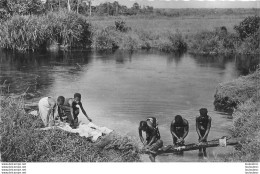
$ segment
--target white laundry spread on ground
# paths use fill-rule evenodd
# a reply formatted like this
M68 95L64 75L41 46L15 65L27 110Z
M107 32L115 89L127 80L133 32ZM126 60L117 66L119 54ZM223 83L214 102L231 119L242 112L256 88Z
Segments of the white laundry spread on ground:
M59 122L58 125L50 127L47 127L39 129L40 130L49 130L54 128L58 128L63 130L66 131L73 133L77 133L82 137L91 138L92 142L98 141L97 140L98 138L102 136L110 134L110 133L114 131L105 127L100 127L91 122L87 124L81 123L76 129L72 129L69 125L70 124L66 123Z

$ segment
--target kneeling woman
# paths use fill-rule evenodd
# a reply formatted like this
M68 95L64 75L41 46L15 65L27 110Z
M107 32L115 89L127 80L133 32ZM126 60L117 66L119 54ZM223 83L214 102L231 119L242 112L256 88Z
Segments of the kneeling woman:
M156 151L163 146L163 142L164 141L160 140L160 134L159 132L157 119L154 117L149 117L151 118L147 118L146 121L141 121L139 127L139 135L140 139L144 146L144 150L145 149L150 152L149 157L152 162L155 162ZM146 133L146 142L144 139L142 135L142 131Z
M58 107L64 104L65 98L63 96L59 96L57 99L57 101L55 101L55 99L51 97L45 97L40 100L38 104L39 108L39 114L45 126L52 126L54 122L56 116L57 118L58 114Z

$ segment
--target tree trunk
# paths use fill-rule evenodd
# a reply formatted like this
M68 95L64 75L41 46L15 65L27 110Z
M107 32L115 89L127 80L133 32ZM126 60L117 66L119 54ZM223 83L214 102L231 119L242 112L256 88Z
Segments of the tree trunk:
M67 3L68 11L71 11L70 0L67 0Z
M76 9L78 15L79 11L79 0L77 0L77 11Z
M91 0L89 0L89 16L91 16L91 10L92 12L91 5Z

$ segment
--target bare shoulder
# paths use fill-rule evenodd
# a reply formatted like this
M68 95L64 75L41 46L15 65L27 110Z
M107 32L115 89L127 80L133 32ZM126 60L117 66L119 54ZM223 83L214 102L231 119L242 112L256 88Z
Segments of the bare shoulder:
M184 119L184 124L188 125L189 123L187 119Z

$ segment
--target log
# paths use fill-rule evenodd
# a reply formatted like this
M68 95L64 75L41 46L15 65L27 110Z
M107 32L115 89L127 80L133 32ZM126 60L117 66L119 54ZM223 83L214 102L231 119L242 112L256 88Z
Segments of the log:
M219 141L210 141L208 142L195 144L191 144L179 146L169 145L159 149L158 150L156 153L156 155L158 155L166 153L173 153L187 151L198 150L200 148L216 147L220 146ZM238 141L234 140L229 140L226 142L226 146L238 145Z
M225 139L222 139L225 137L221 137L223 138L213 140L206 142L200 143L194 144L196 143L184 145L171 145L165 146L161 148L159 148L156 152L149 150L143 149L142 151L147 154L152 154L156 156L157 155L169 153L176 153L180 152L187 151L197 150L201 148L216 147L225 145L224 146L224 147L227 146L237 145L238 143L238 141L236 140L228 140L231 138ZM222 144L220 144L220 139L222 142ZM223 145L223 140L224 140L224 144Z

